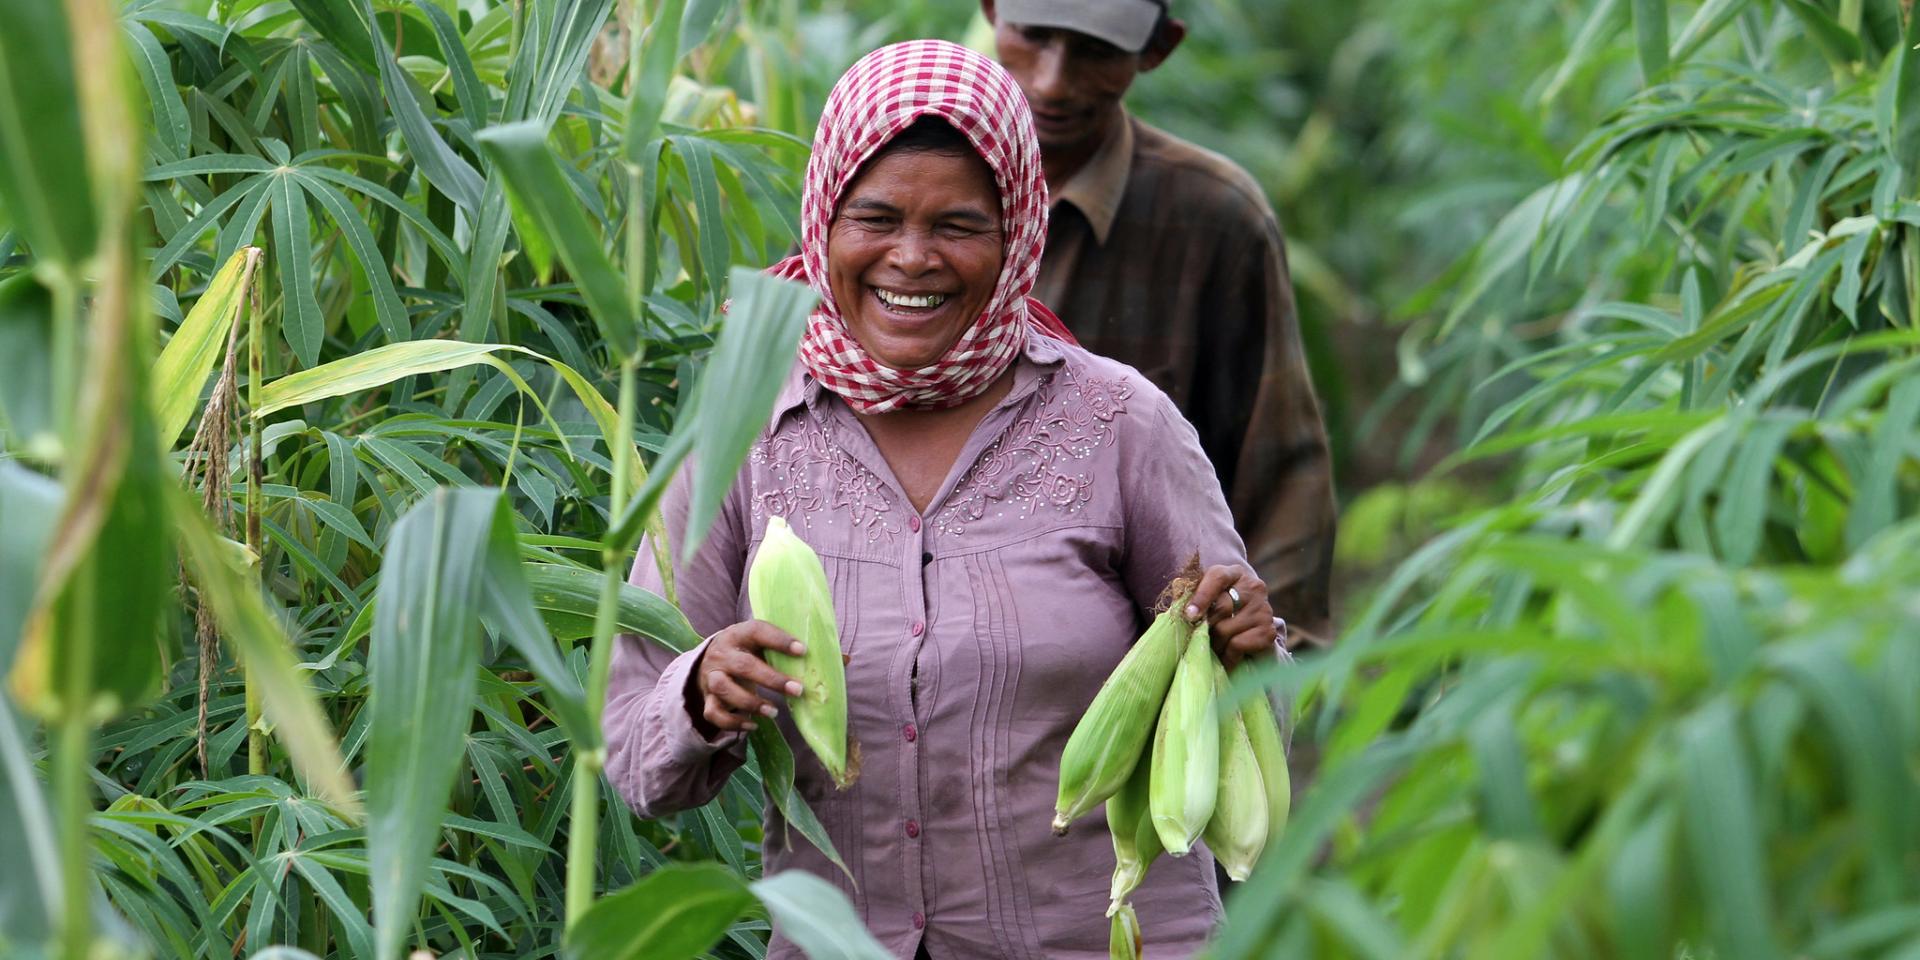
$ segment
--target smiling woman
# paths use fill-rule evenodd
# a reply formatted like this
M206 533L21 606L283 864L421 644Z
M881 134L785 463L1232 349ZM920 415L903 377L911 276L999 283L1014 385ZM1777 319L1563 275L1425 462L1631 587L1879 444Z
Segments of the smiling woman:
M993 295L1004 259L1000 204L992 171L961 134L943 119L923 116L871 160L851 184L832 223L828 243L829 282L851 334L881 364L901 371L922 368L939 359L984 310Z
M785 699L800 687L766 660L767 651L804 654L796 638L757 618L743 583L776 519L821 557L845 657L847 728L860 756L857 781L843 788L803 744L795 749L795 782L846 865L807 845L767 844L765 872L807 871L840 885L889 952L904 957L1040 956L1084 960L1107 956L1112 845L1094 814L1063 837L1052 835L1061 753L1077 721L1145 625L1163 588L1196 552L1209 567L1190 602L1207 617L1227 664L1276 649L1267 589L1248 569L1216 476L1173 402L1136 371L1078 348L1046 309L1030 298L1048 220L1038 145L1019 86L997 63L951 43L920 41L881 48L848 70L826 102L808 168L800 255L775 268L821 295L763 434L731 484L707 539L686 559L691 474L677 474L662 505L682 611L706 642L679 655L638 637L623 637L614 656L605 718L608 776L644 817L706 804L745 760L744 733L768 723L800 745ZM1146 877L1137 902L1153 956L1186 957L1201 948L1220 911L1210 855L1203 849ZM652 543L641 545L633 582L660 588ZM777 929L768 957L785 960L797 952ZM786 836L776 819L763 835Z

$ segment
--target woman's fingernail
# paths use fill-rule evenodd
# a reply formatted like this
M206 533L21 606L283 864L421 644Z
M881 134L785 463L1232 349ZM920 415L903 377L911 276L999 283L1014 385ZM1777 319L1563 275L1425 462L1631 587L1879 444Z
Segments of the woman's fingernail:
M773 718L777 717L777 708L769 704L763 704L760 708L759 712L769 718Z
M797 656L804 655L806 649L804 644L797 641L791 645L790 650L792 654Z
M788 681L785 686L786 692L791 696L797 697L804 694L804 688L798 681Z
M1185 615L1188 620L1193 620L1198 618L1200 612L1196 605L1188 605L1185 611Z
M742 725L742 729L749 732L757 730L757 725L751 721L744 721Z

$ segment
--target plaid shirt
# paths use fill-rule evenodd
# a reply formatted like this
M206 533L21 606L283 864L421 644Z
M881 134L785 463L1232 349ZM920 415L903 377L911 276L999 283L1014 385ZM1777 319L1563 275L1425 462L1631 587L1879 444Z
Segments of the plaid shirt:
M1053 198L1049 236L1034 296L1052 308L1089 350L1128 363L1169 394L1198 431L1203 448L1217 472L1251 559L1270 587L1274 611L1288 620L1296 638L1331 642L1329 585L1335 526L1329 450L1300 338L1281 230L1259 186L1245 171L1224 158L1126 116L1106 145Z

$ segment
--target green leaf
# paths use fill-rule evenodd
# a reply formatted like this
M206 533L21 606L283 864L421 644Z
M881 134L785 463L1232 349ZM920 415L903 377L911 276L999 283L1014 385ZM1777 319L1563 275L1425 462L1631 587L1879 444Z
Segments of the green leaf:
M748 738L754 752L767 796L781 813L789 828L796 830L852 880L853 874L829 838L824 827L795 785L795 765L791 747L775 723L760 724L750 733ZM779 839L790 849L792 843L790 834Z
M1711 941L1725 956L1766 960L1780 956L1770 923L1775 915L1767 893L1768 864L1761 851L1762 834L1746 750L1731 703L1720 699L1699 711L1682 726L1678 762L1682 791L1685 833L1692 856L1693 871L1705 903Z
M597 232L584 214L547 142L544 129L532 121L492 127L478 135L483 149L501 169L518 205L535 219L577 282L599 329L620 357L630 355L636 346L636 323L624 284L608 257Z
M648 144L654 140L679 58L679 34L687 0L662 0L647 30L640 55L637 80L630 86L630 98L623 146L627 163L640 164Z
M1845 28L1824 10L1807 0L1783 0L1787 10L1802 24L1810 38L1835 69L1844 69L1861 60L1863 56L1860 38Z
M44 553L53 530L53 520L59 515L63 495L58 483L15 464L0 461L0 527L7 535L0 539L0 673L10 669L21 632L29 615Z
M10 448L48 458L59 449L51 373L48 367L53 331L53 300L50 292L27 270L0 281L0 423L11 433Z
M771 408L795 360L800 336L818 297L809 287L739 268L732 275L733 300L724 329L702 376L691 424L684 420L675 431L690 430L697 465L682 556L693 557L755 439L765 431Z
M157 359L151 390L161 448L170 449L188 424L198 404L208 376L224 357L228 336L243 304L261 250L248 246L234 254L209 283Z
M1653 85L1665 71L1668 61L1668 14L1666 0L1633 0L1632 6L1636 43L1645 85Z
M422 0L414 0L414 5L428 20L442 53L442 60L453 80L455 92L470 127L477 130L488 125L490 99L487 88L478 77L471 58L456 25L446 11L436 4Z
M473 710L479 654L479 607L484 595L486 562L500 492L490 488L440 489L411 509L393 525L385 555L368 662L370 730L366 749L367 833L378 960L395 960L413 924L414 912L460 762L462 742Z
M249 682L256 687L265 716L272 721L274 736L287 747L295 769L312 789L356 820L359 815L357 792L346 772L339 745L307 679L298 668L287 637L268 607L256 581L236 566L240 559L181 488L169 487L168 510L181 551L203 600L212 607L222 639L248 667Z
M136 21L123 20L121 26L129 42L128 49L151 104L154 133L168 158L185 157L189 151L190 127L186 108L175 83L167 54L149 29Z
M71 55L72 44L63 3L35 2L8 8L5 29L0 29L0 205L42 261L71 272L96 249L97 214L88 178L89 166Z
M532 593L532 602L556 634L583 637L590 635L603 576L600 571L563 564L529 562L524 565L524 575ZM699 645L703 640L693 629L679 609L657 595L622 582L615 619L616 629L651 638L677 653L683 653Z
M359 262L367 282L376 317L390 342L399 342L412 339L412 332L406 310L394 286L388 264L379 251L374 237L358 211L346 197L326 182L294 173L301 187L312 195L328 213L355 259Z
M305 367L316 365L324 336L324 319L315 295L311 239L305 194L288 174L276 177L270 195L278 271L283 296L282 333Z
M569 930L563 955L568 960L689 960L706 952L724 937L730 925L753 903L754 896L731 871L716 864L673 864L659 868L625 889L595 903Z
M54 848L54 825L45 802L32 758L33 753L8 701L0 696L0 860L9 866L0 873L0 942L20 950L45 945L57 930L61 899L61 871ZM8 466L0 463L0 498L6 497Z
M601 732L587 706L585 689L563 661L552 635L544 626L521 560L513 511L507 498L498 496L487 545L480 613L489 628L514 646L546 688L547 698L577 751L597 750L602 744Z
M394 120L421 171L431 183L471 215L479 212L484 180L472 166L452 149L434 128L427 109L420 101L405 70L400 67L384 36L377 29L372 36L373 52ZM365 0L354 0L353 7L363 22L371 22L373 15Z
M1891 114L1883 125L1883 137L1889 154L1902 164L1909 194L1920 184L1920 15L1909 10L1905 37L1900 49L1893 54L1890 73L1883 82L1892 89Z
M812 960L883 960L891 956L868 932L845 895L824 880L801 870L788 870L750 883L752 891L766 907L778 932L797 946Z

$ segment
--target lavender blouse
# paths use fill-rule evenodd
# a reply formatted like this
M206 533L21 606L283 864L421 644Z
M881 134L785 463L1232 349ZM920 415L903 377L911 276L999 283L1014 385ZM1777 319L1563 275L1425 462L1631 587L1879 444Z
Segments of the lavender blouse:
M1162 587L1196 550L1203 564L1247 563L1219 485L1190 427L1166 396L1131 368L1051 339L1035 336L1015 363L1013 388L976 426L953 471L923 513L916 513L876 447L848 407L795 366L776 403L771 422L736 479L704 546L676 575L679 605L702 636L751 618L743 577L770 515L783 515L820 556L829 576L846 664L850 730L863 755L859 781L839 793L782 712L779 723L795 750L798 785L854 874L857 887L795 832L791 851L769 841L765 870L807 869L841 887L878 940L897 956L911 958L922 941L936 959L1095 960L1108 956L1106 907L1114 857L1101 810L1080 819L1064 839L1050 833L1060 754L1078 718L1146 623ZM693 725L687 692L702 647L678 656L650 641L625 635L618 640L606 713L607 775L641 817L658 817L707 803L744 759L745 742L737 733L706 739ZM1221 914L1211 855L1200 847L1184 859L1160 858L1133 896L1151 957L1187 957L1200 949ZM687 486L676 481L663 506L670 537L678 543L686 526ZM650 547L643 545L632 582L659 589ZM769 957L784 960L801 954L776 934ZM785 836L776 811L767 805L767 837Z

